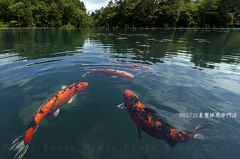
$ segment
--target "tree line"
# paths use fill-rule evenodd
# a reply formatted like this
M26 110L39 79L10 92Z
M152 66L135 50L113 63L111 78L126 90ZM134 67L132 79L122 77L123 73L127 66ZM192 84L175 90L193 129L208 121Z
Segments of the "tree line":
M29 26L35 26L40 27L48 25L49 26L59 27L63 26L76 27L111 26L126 27L124 25L140 27L152 26L157 27L165 27L166 23L168 26L195 27L206 27L206 25L221 27L240 27L240 0L114 0L110 0L107 6L100 9L97 9L93 12L87 14L85 4L79 0L0 0L0 24L7 24L9 27L20 26L24 27Z
M11 27L16 26L26 27L27 26L35 26L40 27L48 25L49 26L59 27L62 26L78 27L82 27L87 24L91 24L92 26L91 18L87 15L86 10L84 3L78 0L0 0L0 22L3 24L7 24Z
M115 0L114 2L111 0L106 7L102 7L102 8L91 13L91 17L93 17L95 26L115 26L124 27L126 23L127 25L131 26L133 25L137 27L141 26L144 27L148 26L161 27L165 27L166 23L168 26L197 27L206 27L206 25L214 26L219 27L226 27L230 26L239 27L240 25L240 0Z

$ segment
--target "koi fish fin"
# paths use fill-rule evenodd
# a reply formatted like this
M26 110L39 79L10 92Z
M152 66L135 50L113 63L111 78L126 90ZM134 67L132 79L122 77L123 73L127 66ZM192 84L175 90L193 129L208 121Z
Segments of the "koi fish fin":
M145 108L147 107L143 108L146 113L155 114L157 114L157 111L150 108Z
M113 78L117 78L117 76L110 76Z
M121 105L120 103L117 107L121 109L123 109L127 108L124 104L123 102Z
M19 148L16 148L21 141L23 141L24 138L26 134L26 130L24 133L13 141L10 149L11 151L15 151Z
M204 129L211 129L213 126L214 125L210 122L205 122L200 124L192 131L196 133L198 131Z
M76 96L75 94L74 96L72 96L68 102L68 103L72 103Z
M10 148L10 151L17 151L17 152L14 157L13 159L21 159L26 152L29 146L30 145L25 145L24 140L25 134L26 136L26 130L23 134L14 140Z
M61 89L64 89L68 86L62 86Z
M204 141L204 135L200 133L197 133L193 135L194 140L195 139L198 139L202 141Z
M54 117L56 118L60 111L60 108L58 108L53 114Z
M166 139L165 142L166 140L167 144L171 146L171 147L175 147L177 145L177 141L175 141L171 139Z
M36 132L39 126L38 124L36 128L34 131L34 134Z
M140 140L141 138L141 133L140 129L136 124L136 136L137 140Z
M143 108L146 113L160 119L157 114L157 111L153 109L149 108L145 108L147 107Z
M161 123L165 123L167 126L168 127L172 129L175 129L175 127L165 122L161 119L159 117L157 114L157 111L153 109L149 108L143 108L146 113L151 115L158 119Z
M86 70L86 73L81 76L83 77L93 71L89 70Z
M205 122L203 123L202 123L199 125L194 129L193 129L192 133L193 131L193 137L194 139L198 139L204 141L204 137L203 134L199 133L196 132L203 129L211 129L213 126L214 125L210 122Z

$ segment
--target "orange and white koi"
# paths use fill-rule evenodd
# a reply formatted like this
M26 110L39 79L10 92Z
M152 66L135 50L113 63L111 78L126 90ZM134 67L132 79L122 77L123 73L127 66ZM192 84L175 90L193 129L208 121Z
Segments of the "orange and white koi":
M10 150L13 151L17 151L17 152L14 157L14 159L21 159L27 150L28 148L33 134L37 129L41 120L45 117L54 112L54 116L55 118L58 114L60 110L60 106L66 102L71 103L75 98L76 94L84 89L88 86L88 82L79 82L71 85L67 87L63 86L62 90L55 94L42 105L33 116L30 122L26 131L20 136L14 140L11 146Z
M146 70L153 70L151 67L143 65L133 63L121 62L115 61L111 61L111 62L119 64L124 65L128 67L137 69Z
M117 70L108 68L98 68L94 69L86 69L86 73L83 75L81 76L83 77L91 72L100 72L104 74L105 74L106 77L111 77L109 76L115 77L130 78L134 78L134 76L129 73L128 73L124 71Z
M137 139L141 140L141 134L140 129L141 129L148 134L156 138L161 140L165 140L170 146L174 147L176 146L178 142L185 142L191 139L198 139L203 140L204 138L202 134L197 133L198 130L212 128L213 124L209 122L205 122L197 126L196 128L189 132L181 131L170 125L166 123L156 115L157 111L149 108L146 108L141 102L135 93L127 89L124 93L124 97L125 103L118 105L118 108L127 108L129 115L136 125L136 135Z

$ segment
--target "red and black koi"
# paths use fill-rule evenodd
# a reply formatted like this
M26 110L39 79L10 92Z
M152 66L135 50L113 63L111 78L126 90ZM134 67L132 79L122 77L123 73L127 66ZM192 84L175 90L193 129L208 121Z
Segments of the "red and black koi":
M191 139L199 139L203 140L203 135L197 133L198 130L212 128L213 124L209 122L205 122L201 124L191 131L189 132L182 131L178 130L174 127L166 123L162 120L155 114L157 113L154 109L147 108L143 105L135 93L127 89L124 93L124 97L125 103L119 105L118 108L127 108L129 114L132 120L135 122L136 126L136 135L137 139L141 139L141 134L140 129L141 129L148 134L156 138L161 140L165 140L170 146L174 147L176 146L178 142L185 142Z
M146 70L154 70L150 67L138 64L132 63L121 62L115 61L111 61L111 62L119 64L124 65L128 67L137 69Z
M129 73L128 73L124 71L117 70L108 68L97 68L95 69L86 69L86 73L81 77L83 77L91 72L100 72L104 74L105 74L106 77L110 77L111 76L115 77L130 78L134 78L134 76Z
M60 110L60 106L69 100L68 104L69 103L71 103L74 99L77 93L81 91L87 87L89 83L85 82L79 82L71 85L67 87L63 85L63 90L60 91L53 96L44 103L37 111L33 116L30 122L26 131L20 136L14 140L11 146L10 150L13 151L17 151L17 152L14 157L14 159L21 159L27 150L28 148L33 134L36 130L41 120L45 117L54 112L54 116L55 118L58 114Z

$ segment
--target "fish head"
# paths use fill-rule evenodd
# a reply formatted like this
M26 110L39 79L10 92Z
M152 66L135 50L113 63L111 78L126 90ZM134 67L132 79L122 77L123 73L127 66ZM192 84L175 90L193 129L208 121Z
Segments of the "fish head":
M124 105L128 108L136 104L136 103L140 102L140 101L137 95L133 92L129 90L125 90L124 95L124 101L125 101Z
M127 76L130 78L134 78L134 76L130 74Z
M135 95L135 93L129 90L125 90L124 94L124 98L126 101L129 97L130 98L131 95Z
M87 87L88 85L88 83L86 82L79 82L75 84L75 93L77 93L81 91Z
M134 76L132 74L125 72L121 74L124 76L122 77L129 78L134 78Z
M145 66L144 65L145 69L149 70L153 70L151 67Z
M145 70L154 70L152 68L147 66L141 65L139 65L140 69Z

